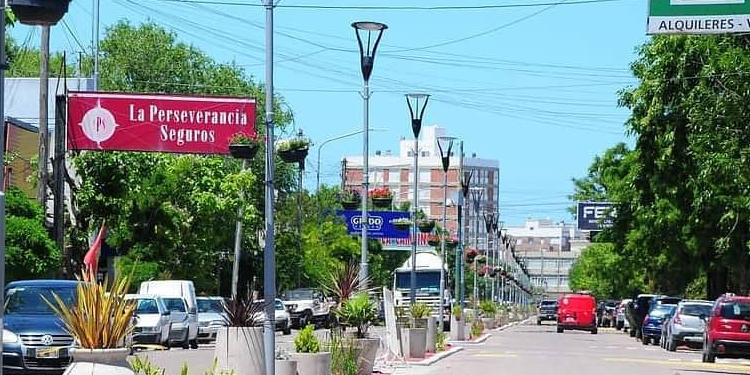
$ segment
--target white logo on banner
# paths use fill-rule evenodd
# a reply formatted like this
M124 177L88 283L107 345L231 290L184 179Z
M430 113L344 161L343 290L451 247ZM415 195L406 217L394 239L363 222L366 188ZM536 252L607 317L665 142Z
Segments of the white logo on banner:
M91 109L85 113L80 124L85 136L92 141L97 143L101 147L100 143L110 139L113 135L118 125L112 113L106 109L101 107L100 103L97 103L97 106Z
M670 0L670 5L707 5L728 4L744 4L746 0Z

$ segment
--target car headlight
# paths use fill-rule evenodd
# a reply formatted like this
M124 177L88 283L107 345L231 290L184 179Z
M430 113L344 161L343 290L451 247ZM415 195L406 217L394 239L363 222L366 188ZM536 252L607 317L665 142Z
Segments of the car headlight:
M3 329L3 344L11 343L15 343L19 341L18 336L14 333L6 329Z
M215 320L210 322L209 326L224 326L227 324L224 321L220 320Z
M160 327L155 326L151 327L144 326L140 328L142 332L147 333L145 332L151 333L160 331Z

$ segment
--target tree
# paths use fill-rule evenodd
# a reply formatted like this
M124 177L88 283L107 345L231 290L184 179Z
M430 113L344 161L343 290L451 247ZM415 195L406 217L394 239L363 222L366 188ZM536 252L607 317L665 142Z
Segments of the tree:
M572 290L583 291L591 291L599 299L609 299L626 298L631 296L644 288L643 283L643 276L630 272L630 268L625 265L626 260L616 253L614 245L610 243L595 243L584 250L572 266L569 274L570 286Z
M19 189L10 186L6 193L6 281L25 279L32 279L53 276L58 269L60 260L60 254L54 242L49 236L43 224L43 215L42 208L36 201L29 198Z

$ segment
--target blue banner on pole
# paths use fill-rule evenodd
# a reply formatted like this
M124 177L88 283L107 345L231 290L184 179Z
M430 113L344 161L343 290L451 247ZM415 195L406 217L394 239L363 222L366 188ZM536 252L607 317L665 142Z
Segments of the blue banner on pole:
M411 226L404 227L394 225L393 222L398 219L410 219L410 213L406 212L384 211L368 211L368 218L369 224L368 233L368 237L373 238L409 238ZM341 210L336 213L345 219L347 227L348 233L353 235L360 234L362 229L361 224L361 211L349 210Z

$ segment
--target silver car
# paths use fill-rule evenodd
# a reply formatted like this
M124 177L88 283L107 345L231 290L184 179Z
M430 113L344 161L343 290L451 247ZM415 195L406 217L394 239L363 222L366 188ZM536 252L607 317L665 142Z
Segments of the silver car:
M134 319L134 327L132 337L132 343L136 345L157 345L168 346L171 327L170 313L161 297L149 295L126 295L125 299L133 300L135 304Z
M198 336L197 341L209 343L215 340L218 329L226 325L226 316L224 312L224 300L220 297L197 297L198 323L199 321Z
M169 338L169 342L170 346L178 346L184 349L190 349L190 343L189 332L190 324L186 301L182 298L176 297L162 297L163 300L166 307L170 312L170 320L171 326Z
M702 346L705 323L700 317L710 315L713 304L712 302L700 300L684 300L679 303L673 315L664 325L664 336L666 340L665 347L668 351L675 351L678 346L685 345L700 347Z

